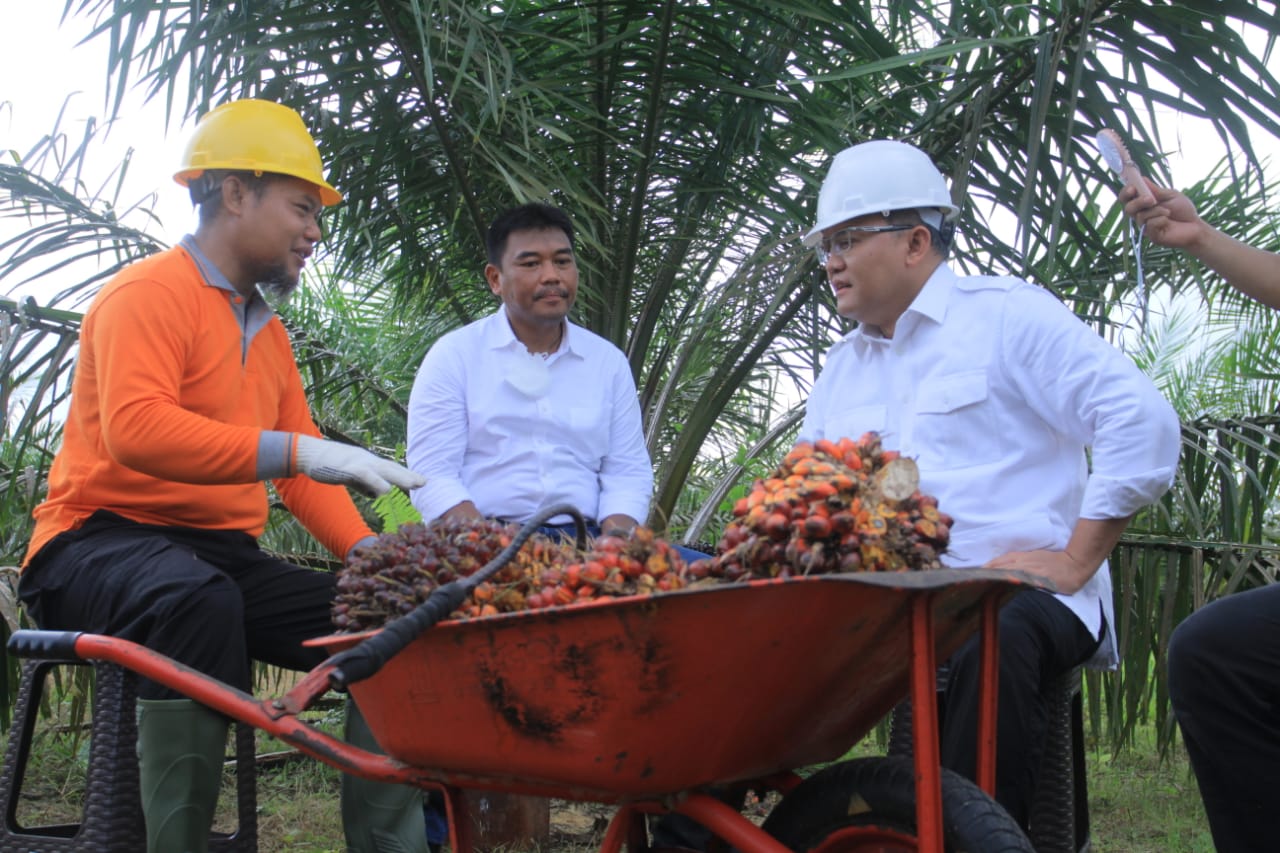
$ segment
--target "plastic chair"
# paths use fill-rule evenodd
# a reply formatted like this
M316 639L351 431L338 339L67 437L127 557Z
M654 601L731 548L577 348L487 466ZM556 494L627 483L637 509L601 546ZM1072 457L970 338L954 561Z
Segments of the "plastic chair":
M1091 833L1089 820L1081 687L1081 667L1075 667L1062 675L1045 689L1049 712L1047 739L1039 782L1033 801L1029 821L1030 840L1038 853L1087 853L1091 848ZM908 755L912 753L910 700L897 705L892 715L888 753L892 755ZM939 694L945 687L945 671L939 674Z
M147 846L140 800L136 739L136 675L114 664L94 661L25 661L0 779L0 801L3 805L3 818L0 822L0 853L136 853ZM93 666L94 674L93 707L83 813L80 823L37 827L20 826L16 816L33 733L48 671L59 665ZM231 834L212 833L209 848L212 853L254 853L257 849L257 828L254 730L246 724L236 723L236 757L238 828Z

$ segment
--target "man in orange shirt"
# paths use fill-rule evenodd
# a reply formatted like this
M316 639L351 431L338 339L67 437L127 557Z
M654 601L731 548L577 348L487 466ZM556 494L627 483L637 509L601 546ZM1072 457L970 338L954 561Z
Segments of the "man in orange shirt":
M36 522L18 591L40 628L108 634L138 642L240 689L249 690L251 658L299 671L313 668L325 655L301 641L328 633L335 575L291 565L265 554L256 544L268 518L267 480L299 521L335 554L344 558L373 535L343 486L374 494L422 486L423 478L362 448L323 439L311 416L287 333L257 288L291 291L321 235L317 214L342 198L325 180L319 153L299 114L277 103L245 99L223 105L201 118L176 176L199 209L199 227L176 247L133 264L104 286L86 313L63 440L50 472L48 497L34 512ZM218 791L228 723L224 717L151 681L139 684L139 763L149 851L205 851ZM418 792L344 777L343 813L349 851L426 850ZM373 747L357 714L352 713L348 738Z

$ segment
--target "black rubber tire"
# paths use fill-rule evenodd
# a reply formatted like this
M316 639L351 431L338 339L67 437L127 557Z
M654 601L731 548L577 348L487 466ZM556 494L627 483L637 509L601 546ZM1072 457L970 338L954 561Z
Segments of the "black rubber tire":
M889 757L858 759L831 765L811 776L784 797L762 825L764 829L795 853L832 853L865 850L917 850L914 768L912 759ZM941 778L945 851L972 853L1035 853L1030 841L1006 811L972 782L943 768ZM865 833L843 831L864 827Z

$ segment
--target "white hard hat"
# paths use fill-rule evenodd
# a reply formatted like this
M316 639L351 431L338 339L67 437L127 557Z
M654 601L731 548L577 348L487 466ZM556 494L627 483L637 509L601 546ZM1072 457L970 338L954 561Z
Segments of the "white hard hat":
M953 203L944 178L927 154L910 144L889 140L874 140L851 146L838 153L832 162L819 192L816 223L802 241L811 247L820 243L822 231L840 223L867 214L909 209L932 208L942 212L935 227L957 215L960 209Z

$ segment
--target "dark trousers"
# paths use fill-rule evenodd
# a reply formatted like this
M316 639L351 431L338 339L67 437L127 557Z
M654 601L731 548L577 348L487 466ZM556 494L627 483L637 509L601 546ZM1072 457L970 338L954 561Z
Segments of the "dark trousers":
M1168 656L1170 698L1200 788L1216 849L1222 853L1277 850L1277 806L1280 802L1280 585L1272 585L1224 597L1198 610L1181 623L1172 635Z
M996 773L996 800L1026 829L1042 761L1048 725L1048 710L1044 696L1044 686L1093 655L1099 643L1066 606L1048 593L1028 589L1018 593L999 612L999 674ZM976 747L978 692L980 676L979 638L973 637L950 659L940 742L942 765L972 780L976 775Z
M308 670L325 660L324 649L302 647L302 640L331 633L330 608L336 576L286 563L263 552L253 538L243 533L143 525L101 510L79 528L59 535L42 548L22 574L18 593L34 622L47 630L72 630L109 635L139 643L239 689L250 690L250 658L289 669ZM177 693L144 679L139 683L139 696L148 699L183 698Z

